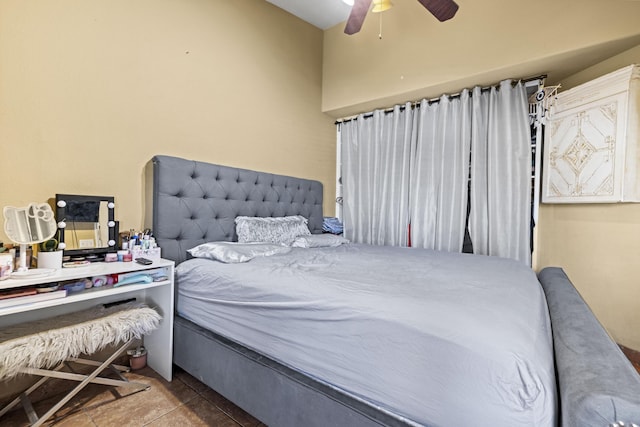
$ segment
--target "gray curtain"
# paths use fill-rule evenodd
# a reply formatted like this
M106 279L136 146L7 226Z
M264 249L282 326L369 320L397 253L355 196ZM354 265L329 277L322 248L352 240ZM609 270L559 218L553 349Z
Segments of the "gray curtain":
M475 253L516 259L531 265L530 239L531 233L531 175L532 171L531 140L526 89L520 81L514 86L510 81L503 81L498 88L493 87L489 90L482 92L479 88L475 88L473 94L473 132L471 171L471 185L469 230Z
M355 120L342 124L341 132L342 150L343 220L345 225L344 236L354 242L382 245L393 245L406 246L408 242L409 204L409 168L413 117L411 105L407 104L404 108L397 106L389 113L379 110L367 116L361 115Z
M416 132L414 136L415 148L412 161L410 198L411 214L411 246L448 251L461 251L465 232L471 134L471 104L469 91L465 90L456 98L442 96L437 104L423 100L414 113L417 117Z
M423 101L415 109L409 104L395 107L391 112L378 111L341 124L340 136L342 163L343 217L345 236L353 242L386 245L407 246L407 229L411 223L411 246L450 251L462 251L468 206L470 207L469 228L475 253L512 258L530 264L531 152L526 90L522 82L513 86L510 80L488 90L474 88L472 92L465 90L455 97L442 96L438 102Z

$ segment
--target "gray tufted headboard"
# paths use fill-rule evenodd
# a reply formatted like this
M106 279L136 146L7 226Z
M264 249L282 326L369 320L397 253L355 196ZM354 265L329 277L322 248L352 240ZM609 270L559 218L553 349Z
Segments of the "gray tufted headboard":
M321 182L218 165L168 156L158 155L151 160L152 180L147 179L147 185L152 184L151 204L152 208L151 226L155 237L162 250L162 257L180 263L187 258L187 250L201 243L213 241L237 241L234 219L238 216L275 217L293 215L301 215L309 219L309 228L312 233L322 233L323 207L323 188Z

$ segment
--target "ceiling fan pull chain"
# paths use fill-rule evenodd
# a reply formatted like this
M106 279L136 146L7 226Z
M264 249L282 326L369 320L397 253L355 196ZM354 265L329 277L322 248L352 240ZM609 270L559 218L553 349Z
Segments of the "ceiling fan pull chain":
M381 41L382 38L382 13L379 13L379 34L378 36Z

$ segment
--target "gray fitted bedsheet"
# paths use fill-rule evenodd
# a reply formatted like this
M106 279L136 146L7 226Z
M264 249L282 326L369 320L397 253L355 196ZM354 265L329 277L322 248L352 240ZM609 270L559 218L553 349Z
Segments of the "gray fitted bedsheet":
M372 246L351 244L335 248L293 249L290 253L263 258L240 264L224 264L213 260L193 259L182 263L176 268L178 290L177 311L182 317L255 350L355 397L417 425L443 426L460 425L487 426L555 426L556 389L551 333L545 297L533 271L522 264L501 258L437 252L419 249Z

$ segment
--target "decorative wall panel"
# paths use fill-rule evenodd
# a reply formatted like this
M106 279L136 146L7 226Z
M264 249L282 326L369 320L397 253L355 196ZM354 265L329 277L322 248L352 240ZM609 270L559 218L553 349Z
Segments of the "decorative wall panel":
M640 201L639 185L637 181L638 123L638 94L637 87L640 75L637 66L630 66L567 91L559 93L551 108L546 124L543 178L543 203L590 203Z

